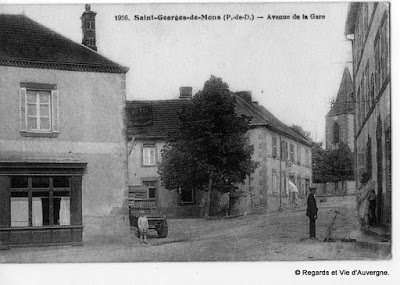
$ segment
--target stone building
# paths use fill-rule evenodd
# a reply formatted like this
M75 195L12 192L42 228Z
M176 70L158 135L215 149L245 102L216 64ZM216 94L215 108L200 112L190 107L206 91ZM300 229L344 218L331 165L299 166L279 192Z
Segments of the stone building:
M83 42L88 28L93 38L88 46L78 44L47 28L23 15L0 14L0 103L0 219L0 242L3 246L72 244L77 245L88 242L111 241L129 237L127 171L127 151L124 110L126 100L125 77L128 69L109 60L95 52L95 37L94 14L88 5L82 17ZM87 13L91 14L89 25L86 19Z
M335 100L325 119L326 123L326 150L337 149L339 142L342 142L349 146L352 151L354 150L354 114L353 91L353 84L350 73L348 68L346 67L344 71L339 89Z
M305 196L310 185L312 177L311 168L311 145L308 140L281 122L264 107L252 101L251 92L230 93L236 97L236 110L238 114L243 114L252 117L250 130L247 135L255 150L252 159L260 163L256 171L238 188L247 194L247 212L258 211L266 211L268 207L268 197L274 200L280 197L285 198L288 194L288 184L290 180L298 186L300 196ZM179 124L178 112L184 104L190 103L191 93L191 87L181 88L180 99L172 100L138 101L127 101L127 110L130 114L128 119L129 159L129 186L148 185L148 198L152 197L161 213L171 216L198 216L202 213L203 201L203 195L190 190L180 191L169 191L163 187L157 173L157 163L161 158L161 149L165 143L168 132L175 130ZM227 210L229 198L226 194L216 198L219 212Z
M326 150L333 150L338 148L340 142L345 143L350 148L353 153L354 149L354 111L353 84L350 73L348 68L346 67L344 71L339 89L337 95L331 108L325 118L326 144ZM329 182L316 185L317 187L317 193L321 195L338 195L355 194L355 181L343 181L341 182Z
M352 40L353 58L353 72L355 103L355 127L356 181L358 187L362 173L366 172L370 174L371 179L376 182L377 206L376 212L379 225L389 227L391 223L391 102L390 40L389 36L390 16L389 3L383 2L356 2L350 3L344 32L348 39Z

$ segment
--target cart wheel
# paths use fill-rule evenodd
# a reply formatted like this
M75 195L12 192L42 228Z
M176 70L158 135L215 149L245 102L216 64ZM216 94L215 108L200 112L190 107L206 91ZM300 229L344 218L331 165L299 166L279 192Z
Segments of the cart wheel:
M163 225L162 224L158 230L157 228L157 233L159 238L166 238L168 234L168 227L166 219L165 222Z
M131 227L131 231L133 232L134 236L136 236L138 239L140 236L139 229L135 227Z

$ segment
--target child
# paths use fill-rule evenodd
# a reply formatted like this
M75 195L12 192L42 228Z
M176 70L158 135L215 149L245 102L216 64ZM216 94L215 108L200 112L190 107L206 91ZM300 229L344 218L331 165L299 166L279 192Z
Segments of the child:
M147 232L149 227L148 220L143 210L140 211L140 216L138 219L138 227L140 235L140 243L142 243L143 242L143 238L144 236L144 243L147 244Z

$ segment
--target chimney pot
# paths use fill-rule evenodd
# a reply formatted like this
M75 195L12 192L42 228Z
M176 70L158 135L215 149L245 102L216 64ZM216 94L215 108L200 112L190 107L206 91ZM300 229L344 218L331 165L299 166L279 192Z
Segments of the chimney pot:
M180 90L180 94L179 98L182 99L191 99L192 97L192 87L180 87L179 90Z
M97 51L96 40L95 22L96 12L91 11L91 7L90 4L86 4L85 7L85 11L80 18L82 23L82 44L96 51Z

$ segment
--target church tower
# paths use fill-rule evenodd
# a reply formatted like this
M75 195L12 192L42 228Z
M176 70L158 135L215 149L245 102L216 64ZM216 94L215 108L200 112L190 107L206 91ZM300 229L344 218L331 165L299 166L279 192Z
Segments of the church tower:
M335 100L329 112L326 116L326 149L329 150L338 148L340 142L344 143L350 147L351 151L354 151L354 111L353 84L350 73L348 68L346 67L343 74L341 83Z

